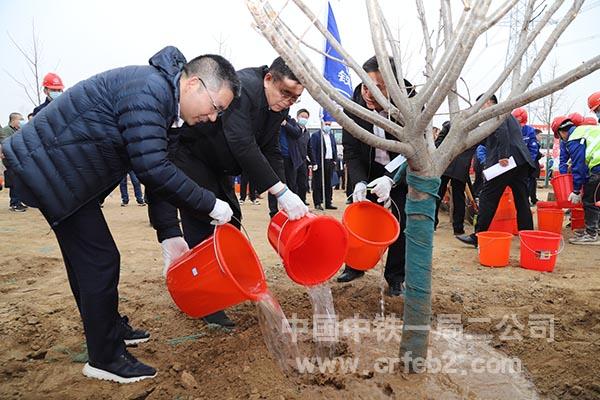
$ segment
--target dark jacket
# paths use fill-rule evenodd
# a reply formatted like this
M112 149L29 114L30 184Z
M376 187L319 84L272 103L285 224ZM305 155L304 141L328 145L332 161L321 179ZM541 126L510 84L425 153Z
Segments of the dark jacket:
M201 186L228 197L220 200L228 200L236 216L240 217L238 199L226 187L228 177L238 175L244 170L261 193L279 181L284 181L283 159L279 147L279 127L289 111L275 112L269 110L264 92L263 80L268 68L264 67L250 68L238 71L242 87L240 98L234 100L223 116L213 123L201 123L191 127L184 127L170 130L170 134L177 137L176 144L170 148L169 153L175 164ZM172 237L181 235L176 208L167 201L151 192L149 202L149 212L151 223L156 230L159 241Z
M297 142L301 157L303 162L309 163L312 155L312 150L310 146L310 135L306 127L300 127L301 131L301 135Z
M343 157L348 172L349 182L352 186L359 182L363 181L367 183L380 176L374 176L373 172L380 169L372 167L375 162L375 148L365 143L360 141L353 136L345 129L343 129L342 137L343 149L344 152ZM373 124L367 121L363 120L347 111L344 112L360 126L369 132L373 132ZM353 101L366 108L366 104L361 94L361 83L354 89ZM398 141L398 139L386 132L386 139ZM391 161L399 154L391 152L388 152ZM393 178L394 174L386 171L386 175Z
M41 110L45 108L50 104L52 100L48 97L46 97L46 100L41 104L35 107L32 113L33 116L37 115Z
M313 165L321 166L321 146L325 146L325 138L322 131L321 130L312 133L310 139L310 145L312 153L311 161ZM332 160L337 162L337 148L334 133L330 131L329 137L332 148ZM323 160L325 157L325 147L323 147Z
M303 132L302 132L301 128L294 119L288 116L286 119L287 123L283 126L281 126L279 134L281 151L283 156L290 159L294 168L298 168L303 163L306 151L302 152L301 147L304 141L301 141ZM306 143L303 144L306 148Z
M529 164L532 169L535 169L535 165L530 155L522 136L520 124L511 114L502 123L485 141L486 153L486 158L485 169L497 163L501 159L507 159L513 156L517 166L525 164Z
M236 162L254 184L257 192L262 193L279 181L284 181L283 159L279 147L279 129L282 121L288 114L289 108L277 113L269 109L264 90L263 80L268 70L267 66L253 68L247 68L237 72L242 85L241 96L232 103L221 119L216 122L217 129L222 130Z
M3 150L9 174L16 180L20 198L27 204L38 207L53 227L86 204L117 185L128 170L133 170L142 183L173 203L204 215L214 207L215 199L213 194L201 188L167 159L167 130L177 117L180 73L186 60L175 47L167 47L151 57L149 66L130 66L106 71L79 83L54 100L18 133L3 141Z
M443 175L460 181L466 183L469 178L469 171L471 164L477 145L476 145L461 153L452 161L444 172ZM439 147L447 135L450 129L450 122L446 121L442 126L442 128L438 137L435 141L435 148Z

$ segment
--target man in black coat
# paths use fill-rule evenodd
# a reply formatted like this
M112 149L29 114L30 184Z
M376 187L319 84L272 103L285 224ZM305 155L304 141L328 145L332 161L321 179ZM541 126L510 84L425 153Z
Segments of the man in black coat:
M365 143L361 142L344 129L342 138L344 151L344 159L348 173L348 184L354 184L353 202L368 200L372 201L387 202L390 197L393 202L391 210L400 223L400 234L397 240L389 246L384 275L389 287L388 295L397 296L402 295L405 276L405 239L404 228L406 224L405 204L408 187L404 180L392 187L393 178L395 171L389 172L383 167L399 155L385 150L374 148ZM382 112L382 107L377 103L368 89L363 83L355 88L353 99L357 104L377 112ZM387 96L385 84L381 75L375 55L363 64L363 68L382 91ZM359 126L376 135L391 140L397 140L397 138L368 122L348 113L348 114ZM348 282L363 276L365 272L354 269L347 265L343 273L337 278L337 282ZM411 83L405 80L405 84L411 98L416 93ZM372 187L371 193L367 194L367 186ZM394 65L392 60L392 70Z
M464 223L466 202L465 201L465 190L467 183L470 180L469 171L476 147L475 145L457 156L450 164L444 172L441 178L441 185L438 193L439 197L436 204L435 225L436 228L439 222L438 215L441 202L446 192L448 183L450 182L452 189L453 212L452 219L454 235L460 235L464 234ZM439 147L450 130L450 121L445 121L438 136L435 141L435 146Z
M332 182L332 176L337 160L337 148L334 134L331 131L331 121L325 121L321 130L312 133L309 141L312 154L312 169L313 173L312 180L312 191L314 206L316 210L324 210L322 203L325 202L325 209L338 209L332 203L333 199Z
M301 158L301 164L298 166L297 171L296 181L298 189L297 193L301 200L307 205L306 196L309 188L308 185L308 166L310 163L312 150L310 146L310 135L306 127L310 115L308 109L299 109L296 114L297 118L297 123L301 130L301 135L299 139L297 139L296 144L299 150Z
M529 202L528 180L535 167L522 136L520 123L510 114L502 123L485 141L486 157L484 168L488 168L496 164L503 166L508 166L510 157L514 158L516 167L505 172L484 183L480 193L479 212L474 234L468 235L455 236L462 242L477 247L477 238L475 233L487 231L494 216L502 195L507 186L511 187L517 212L517 222L519 230L533 230L533 222ZM483 110L497 104L497 97L493 94L480 109Z
M247 68L237 72L242 88L240 97L234 100L230 108L214 123L171 130L172 134L180 136L180 145L171 148L170 155L174 163L199 185L213 191L217 197L228 203L234 214L234 225L239 226L241 219L241 210L229 178L244 171L260 193L268 190L274 204L270 204L271 217L277 212L278 205L288 214L289 219L297 219L307 214L308 209L301 199L282 183L285 179L282 156L279 147L279 129L291 106L301 95L304 88L279 56L270 67ZM214 229L209 220L198 216L183 209L179 209L183 231L183 241L176 208L166 199L151 193L149 197L149 210L151 222L157 231L158 240L163 244L169 242L178 243L176 252L163 252L165 268L189 247L193 247L211 235ZM233 323L222 310L203 318L206 322L231 327Z
M167 158L167 128L184 120L188 125L216 119L218 114L227 108L239 91L239 81L231 64L220 56L209 55L197 57L188 63L177 48L167 47L154 55L146 66L130 66L106 71L81 82L66 91L38 113L29 124L1 144L8 173L16 182L20 197L27 205L39 208L56 235L64 260L70 285L83 321L89 359L82 370L85 376L124 383L134 382L155 376L157 370L140 362L126 350L125 345L148 341L149 333L131 328L127 318L118 314L118 288L120 256L97 200L114 189L129 170L133 170L145 186L184 209L199 216L209 216L218 224L228 223L232 213L229 206L191 180Z

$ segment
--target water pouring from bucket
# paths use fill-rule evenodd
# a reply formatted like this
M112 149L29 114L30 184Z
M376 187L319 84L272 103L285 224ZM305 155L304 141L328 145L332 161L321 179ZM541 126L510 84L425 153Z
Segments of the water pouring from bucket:
M268 290L261 264L250 242L240 231L229 223L215 228L214 234L187 252L172 263L167 272L167 286L172 299L181 311L192 317L199 318L230 307L249 300L257 304L258 319L266 346L284 372L289 372L298 357L297 345L290 336L289 323L278 302Z
M280 211L272 219L269 225L267 234L269 242L282 259L287 274L293 281L306 287L313 309L313 323L318 324L328 330L337 321L330 287L326 282L339 270L344 261L348 245L348 234L340 222L329 216L309 214L301 219L293 221L289 220L285 212ZM335 349L335 341L316 340L317 353L325 357L332 355ZM317 335L318 339L328 335Z

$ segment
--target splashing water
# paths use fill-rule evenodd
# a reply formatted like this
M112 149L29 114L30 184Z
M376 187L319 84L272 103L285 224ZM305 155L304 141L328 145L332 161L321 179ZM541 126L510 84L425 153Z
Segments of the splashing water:
M380 282L380 317L383 318L385 317L385 301L384 299L386 282L385 277L385 266L383 262L383 258L384 257L380 258L381 275Z
M279 304L268 290L262 295L257 303L257 312L259 325L267 348L274 358L284 373L290 373L296 370L297 360L300 356L296 340L291 329L289 322Z
M306 288L313 310L313 338L315 339L317 356L324 358L330 358L334 356L338 340L336 327L337 321L330 285L326 283L319 285Z

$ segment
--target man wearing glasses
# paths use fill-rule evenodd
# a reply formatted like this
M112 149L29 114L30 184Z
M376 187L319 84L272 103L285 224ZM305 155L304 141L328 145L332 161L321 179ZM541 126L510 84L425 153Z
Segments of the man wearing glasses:
M231 224L240 227L241 209L229 177L237 175L244 171L260 193L268 190L271 216L278 212L278 206L287 213L290 219L299 219L308 213L308 209L302 200L285 185L283 158L280 151L278 133L282 122L288 114L290 106L297 102L304 89L287 65L278 56L269 67L265 66L240 70L238 74L242 85L242 93L216 122L192 127L185 126L180 129L174 129L179 135L179 145L170 152L174 163L199 185L215 193L218 198L226 201L233 211L234 217ZM184 209L179 209L183 231L183 239L177 216L177 209L166 199L151 195L149 199L150 218L163 248L167 243L172 251L163 251L165 268L188 248L196 245L212 234L214 227L208 219L200 217ZM205 322L230 327L235 325L222 310L204 318Z
M157 370L137 360L125 346L148 341L150 333L130 327L127 317L118 315L118 290L120 255L101 211L98 199L103 198L114 189L129 170L133 170L144 185L188 212L201 216L208 216L217 224L227 223L233 214L228 205L191 180L167 158L167 128L182 121L191 126L200 122L215 121L219 110L225 109L239 93L240 84L232 65L222 57L211 55L200 56L188 62L177 48L167 47L150 58L149 65L124 67L101 73L79 83L65 92L37 114L34 120L2 143L5 164L23 202L40 210L54 231L62 253L70 285L83 322L89 358L83 369L84 375L99 379L128 383L154 377Z

